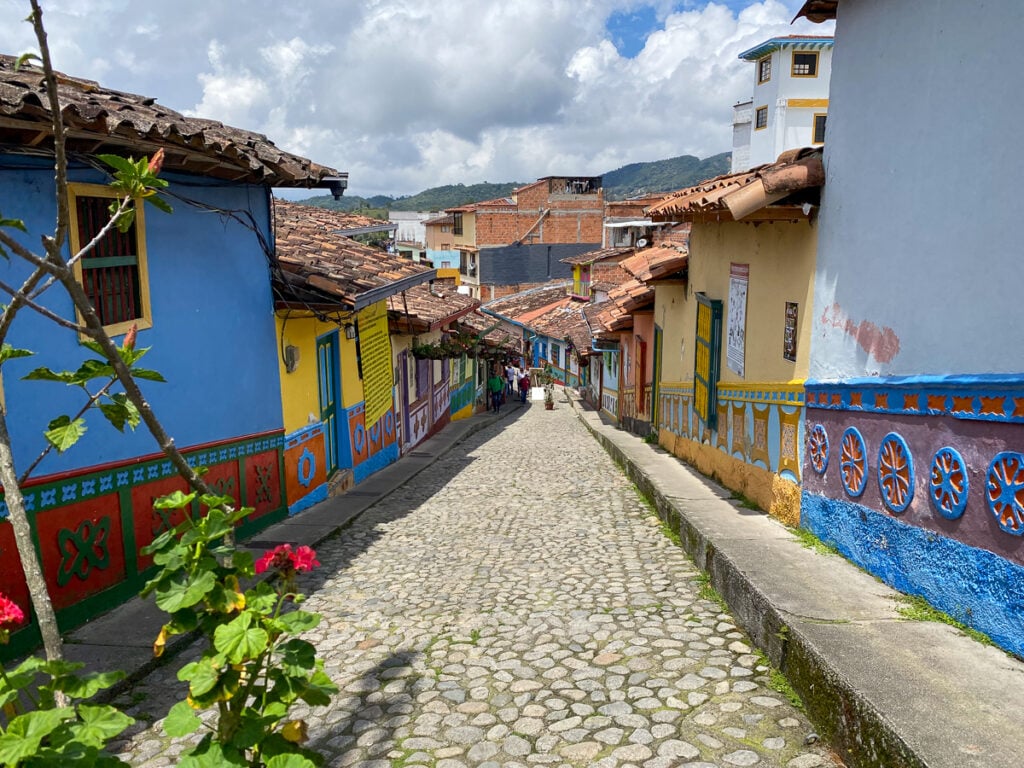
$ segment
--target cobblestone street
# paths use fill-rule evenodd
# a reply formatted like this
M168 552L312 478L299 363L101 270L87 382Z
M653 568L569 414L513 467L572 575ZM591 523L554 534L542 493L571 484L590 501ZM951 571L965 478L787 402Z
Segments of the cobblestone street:
M322 566L301 584L310 596L305 608L323 613L323 623L310 637L326 661L326 671L341 689L331 707L309 711L311 747L325 754L328 766L461 768L467 766L519 768L535 765L664 768L670 767L773 766L799 768L840 765L814 738L807 719L770 685L769 671L682 550L670 540L629 481L579 422L571 407L560 398L553 412L535 403L476 433L317 549ZM146 720L121 748L134 765L173 766L182 745L169 743L156 722L184 690L174 677L180 656L118 699L132 715Z

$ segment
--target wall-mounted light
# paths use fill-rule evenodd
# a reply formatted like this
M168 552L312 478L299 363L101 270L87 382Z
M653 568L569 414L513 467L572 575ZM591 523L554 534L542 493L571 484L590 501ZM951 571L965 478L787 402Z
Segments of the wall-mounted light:
M292 373L297 369L300 357L300 351L298 347L293 345L287 345L284 349L284 356L285 369L287 373Z
M349 340L355 340L357 335L356 326L352 323L346 323L344 327L345 334L345 338Z
M335 200L341 199L348 185L348 173L343 173L336 177L325 177L320 181L320 186L326 186Z

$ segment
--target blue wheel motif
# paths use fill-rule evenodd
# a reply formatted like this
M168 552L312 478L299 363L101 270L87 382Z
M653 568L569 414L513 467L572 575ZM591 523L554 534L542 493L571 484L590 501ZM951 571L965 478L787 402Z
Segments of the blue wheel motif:
M866 486L867 478L866 447L861 433L855 427L850 427L843 434L840 452L840 465L843 485L847 493L852 497L858 497L862 495Z
M384 417L384 429L385 433L388 437L392 436L394 431L395 417L393 411L388 411Z
M356 453L362 453L365 444L366 436L366 431L364 425L358 424L355 428L353 435L353 443Z
M297 463L297 474L299 482L305 487L309 487L312 481L316 468L316 460L314 455L310 452L308 448L304 448L303 452L300 456Z
M969 493L969 480L964 460L958 451L951 447L943 447L935 454L931 467L929 494L933 508L946 519L957 519L964 514Z
M885 506L893 512L899 514L905 511L913 499L915 477L911 452L904 439L896 433L889 433L883 439L879 447L878 460L878 477L879 489Z
M987 492L986 497L989 508L1001 529L1010 534L1018 536L1024 535L1024 454L1013 452L1001 452L995 456L988 468L986 488Z
M827 469L829 458L829 443L826 429L821 424L817 424L811 431L808 440L808 454L813 471L819 475L823 475Z

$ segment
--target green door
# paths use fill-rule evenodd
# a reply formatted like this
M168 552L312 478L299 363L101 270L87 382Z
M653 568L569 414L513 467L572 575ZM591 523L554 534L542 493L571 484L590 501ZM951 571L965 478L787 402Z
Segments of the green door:
M339 340L337 331L333 331L317 339L317 348L320 418L324 425L327 471L328 477L338 469L338 453L339 449L337 407L340 394L339 359Z

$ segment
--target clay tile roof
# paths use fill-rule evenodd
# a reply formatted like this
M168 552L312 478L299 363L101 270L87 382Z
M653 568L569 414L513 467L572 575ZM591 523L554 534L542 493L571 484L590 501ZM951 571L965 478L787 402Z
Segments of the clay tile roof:
M276 246L280 273L276 276L277 286L283 299L311 303L340 303L353 307L360 296L372 290L385 288L400 281L415 283L417 276L425 281L433 277L435 270L336 234L346 220L346 214L321 208L283 201L275 201Z
M542 286L488 302L484 307L488 311L519 322L525 323L541 314L546 309L557 304L567 297L568 281L561 280L549 283Z
M678 272L687 266L688 254L684 249L673 247L653 247L638 251L631 257L621 262L621 267L638 280L642 282L659 279Z
M454 216L450 214L447 214L424 220L422 223L425 226L452 224L454 223Z
M597 315L597 321L602 327L604 331L615 332L632 327L633 323L632 312L643 308L653 303L655 296L654 288L647 285L637 279L633 278L609 291L608 300L604 303L602 311Z
M460 318L460 324L476 335L488 331L481 337L484 342L492 346L503 346L516 344L521 337L521 330L480 312L479 308L474 308L473 311Z
M801 17L805 17L814 22L819 23L828 20L834 20L836 17L836 11L838 4L838 0L807 0L794 18L794 21Z
M615 248L604 248L565 258L560 260L563 263L574 265L584 265L589 264L606 259L628 255L634 251L634 247L619 247Z
M478 301L470 296L458 293L453 280L435 280L433 287L425 285L417 285L403 292L403 295L394 295L388 298L388 307L391 312L419 321L429 329L435 329L455 320L470 312L479 305Z
M217 178L284 187L314 186L324 178L339 175L335 170L279 149L265 136L210 120L186 116L156 103L155 99L105 88L93 81L57 73L59 104L68 136L68 152L148 155L162 147L166 154L164 168ZM46 95L42 70L30 64L14 71L15 57L0 54L0 117L6 118L0 128L0 143L15 146L35 146L45 148L52 146L49 101Z
M747 171L719 176L696 185L669 194L659 203L650 207L647 212L654 218L661 219L712 212L738 219L802 190L819 187L825 182L821 148L802 148L783 152L775 163L759 166Z
M504 208L515 207L516 203L511 197L503 197L449 208L445 209L445 213L470 212L478 210L482 208Z

